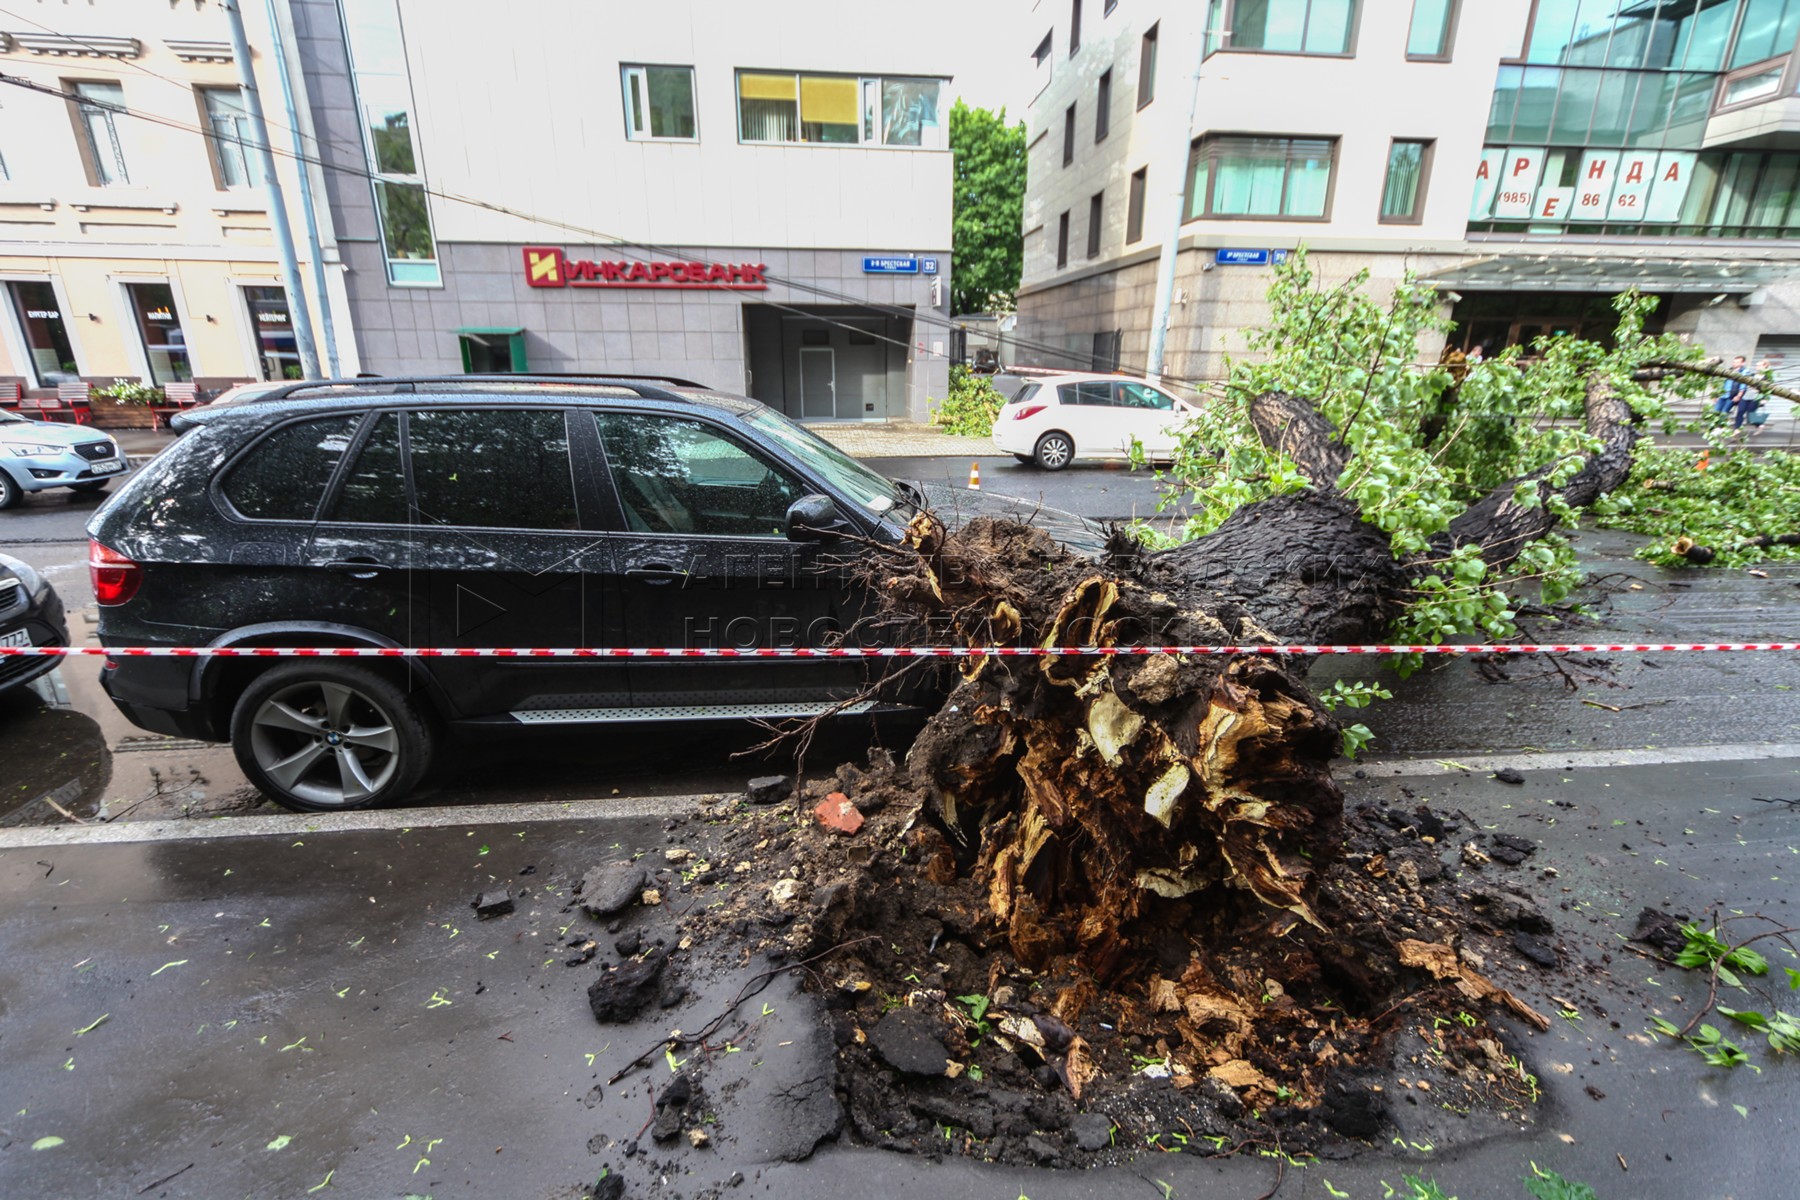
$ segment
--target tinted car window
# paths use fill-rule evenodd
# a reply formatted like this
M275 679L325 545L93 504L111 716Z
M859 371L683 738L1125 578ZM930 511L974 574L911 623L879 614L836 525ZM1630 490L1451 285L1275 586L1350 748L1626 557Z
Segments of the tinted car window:
M787 508L806 492L798 480L700 422L671 417L602 413L595 416L629 529L636 532L784 538Z
M380 416L349 470L338 498L328 515L329 519L348 522L404 524L408 521L405 481L401 463L398 416L392 412Z
M1114 405L1113 394L1113 384L1105 381L1089 381L1080 383L1059 385L1061 404L1070 405L1097 406L1110 406Z
M1119 402L1121 406L1168 411L1175 407L1174 399L1148 385L1129 383L1122 383L1117 386L1119 390Z
M435 524L536 529L573 529L578 527L566 426L562 411L516 410L455 410L410 413L408 420L408 437L416 503L421 521Z
M224 494L239 512L251 518L312 521L329 480L348 447L359 416L351 415L287 425L262 438L230 471L223 484Z

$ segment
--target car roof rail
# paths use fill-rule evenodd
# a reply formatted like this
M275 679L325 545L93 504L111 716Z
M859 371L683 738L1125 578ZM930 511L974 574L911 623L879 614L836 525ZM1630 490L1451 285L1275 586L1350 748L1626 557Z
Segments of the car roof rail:
M681 397L656 384L690 388L705 388L702 384L670 377L567 373L510 373L460 374L450 375L414 376L362 376L354 378L303 381L271 391L257 398L258 402L271 402L317 394L350 393L361 390L387 394L428 392L434 387L462 386L470 384L530 384L534 383L617 387L635 393L643 398L681 401Z

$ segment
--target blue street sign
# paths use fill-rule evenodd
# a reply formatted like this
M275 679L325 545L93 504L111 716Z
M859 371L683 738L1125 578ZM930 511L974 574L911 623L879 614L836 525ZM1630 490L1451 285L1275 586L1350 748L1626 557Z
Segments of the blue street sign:
M921 259L923 272L928 275L936 275L938 272L938 261L934 256Z
M1278 265L1286 262L1289 252L1285 250L1253 249L1216 249L1215 262L1219 265L1249 265L1264 266L1274 264Z
M868 273L892 273L915 274L919 273L919 260L912 256L871 256L863 258L863 272Z

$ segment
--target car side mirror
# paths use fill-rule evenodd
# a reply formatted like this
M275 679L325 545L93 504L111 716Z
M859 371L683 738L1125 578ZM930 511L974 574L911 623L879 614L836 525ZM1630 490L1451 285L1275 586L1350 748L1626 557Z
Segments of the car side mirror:
M845 524L832 498L821 493L802 497L791 504L786 513L786 534L789 541L801 542L820 541L826 532L842 528Z

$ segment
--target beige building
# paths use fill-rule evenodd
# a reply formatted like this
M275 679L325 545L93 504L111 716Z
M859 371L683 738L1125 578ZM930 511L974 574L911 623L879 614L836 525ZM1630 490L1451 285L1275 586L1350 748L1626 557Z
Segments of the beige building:
M1632 285L1660 297L1659 327L1696 336L1720 353L1783 355L1800 344L1800 220L1800 73L1795 66L1800 0L1662 0L1599 6L1574 0L1217 0L1182 4L1104 0L1038 0L1020 39L1035 63L1018 335L1047 365L1146 368L1164 244L1177 241L1164 374L1202 382L1222 377L1225 356L1245 353L1244 330L1263 321L1270 265L1301 244L1326 282L1369 269L1376 294L1410 270L1437 284L1457 324L1451 342L1491 352L1553 332L1604 333L1613 320L1608 297Z
M0 87L0 391L8 377L35 391L76 376L100 384L123 376L159 384L196 378L204 383L299 377L293 321L282 291L260 169L251 149L226 22L215 0L147 4L133 0L97 0L81 5L25 5L17 16L0 17L0 71L45 88ZM281 81L271 57L258 54L257 74L276 149L292 148ZM320 211L330 303L347 310L327 213ZM303 229L294 159L278 159L297 233ZM270 46L265 4L244 5L252 45ZM355 371L354 345L346 338L340 368ZM316 323L321 313L320 297L308 297ZM302 132L311 133L301 103Z

